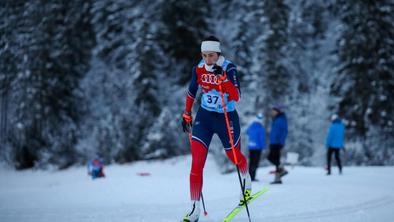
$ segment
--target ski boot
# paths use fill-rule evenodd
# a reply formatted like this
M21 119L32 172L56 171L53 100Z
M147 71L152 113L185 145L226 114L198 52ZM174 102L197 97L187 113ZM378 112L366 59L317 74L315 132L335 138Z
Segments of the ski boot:
M200 213L200 202L198 201L193 201L192 204L192 209L187 213L183 219L183 222L198 222Z
M285 167L280 167L279 170L279 175L281 179L283 176L284 176L288 174L288 171L283 168Z
M247 202L251 199L252 192L251 189L245 189L244 194L243 196L241 192L241 194L239 206L243 206L245 203L245 198Z
M280 172L276 172L275 174L275 178L273 182L269 183L272 184L282 184L281 178L280 174L281 176Z
M247 202L248 201L249 201L251 197L252 193L252 181L250 176L248 172L244 178L243 176L243 181L242 181L244 186L244 190L243 195L241 191L240 197L240 201L239 205L241 206L245 204L245 198Z

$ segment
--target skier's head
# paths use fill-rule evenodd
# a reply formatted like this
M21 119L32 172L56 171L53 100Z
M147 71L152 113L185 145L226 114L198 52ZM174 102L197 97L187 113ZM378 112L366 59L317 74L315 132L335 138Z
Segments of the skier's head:
M263 119L263 114L261 113L257 113L256 116L256 120L261 122Z
M277 104L273 106L272 107L272 116L274 117L282 113L284 113L285 106L281 104Z
M333 114L331 117L331 121L334 121L340 118L339 117L337 114Z
M220 54L221 54L220 43L219 39L214 36L209 36L202 41L201 46L201 53L202 57L207 65L212 65L216 63L219 58Z

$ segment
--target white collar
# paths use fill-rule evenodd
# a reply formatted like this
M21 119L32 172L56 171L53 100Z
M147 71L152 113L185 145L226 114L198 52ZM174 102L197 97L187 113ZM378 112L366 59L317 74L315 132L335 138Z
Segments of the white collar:
M220 55L216 63L217 65L222 66L225 60L224 56ZM205 63L204 61L204 66L207 71L211 72L213 71L212 67L213 69L213 65L209 65L205 64Z

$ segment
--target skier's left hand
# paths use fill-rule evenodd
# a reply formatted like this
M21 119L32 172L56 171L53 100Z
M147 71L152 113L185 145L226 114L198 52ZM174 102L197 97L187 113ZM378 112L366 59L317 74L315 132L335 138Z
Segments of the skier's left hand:
M218 83L220 84L226 80L227 78L227 77L223 71L223 68L220 66L216 64L215 64L212 69L213 69L214 73L217 77L218 79Z

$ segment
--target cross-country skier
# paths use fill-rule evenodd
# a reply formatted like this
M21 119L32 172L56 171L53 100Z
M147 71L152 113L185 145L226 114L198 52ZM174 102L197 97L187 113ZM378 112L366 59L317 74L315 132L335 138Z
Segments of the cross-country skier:
M224 58L221 54L220 42L214 35L202 40L201 49L202 60L192 70L192 76L187 93L185 109L182 116L183 118L182 124L184 132L190 132L190 126L192 126L192 137L191 148L192 160L190 176L190 186L191 208L185 216L183 220L193 222L198 221L200 213L200 200L203 182L203 170L209 147L213 134L218 135L229 159L235 164L235 159L231 147L219 87L220 83L224 92L225 101L234 142L235 150L235 154L238 161L238 166L241 173L241 179L245 185L244 195L248 199L251 193L251 180L248 171L248 165L245 156L241 153L240 136L240 127L238 115L235 106L240 97L240 87L238 79L236 66L230 61ZM192 107L197 92L200 87L202 95L200 106L193 124L192 123ZM218 80L225 76L225 80L221 82ZM241 201L243 201L243 195L241 192Z

